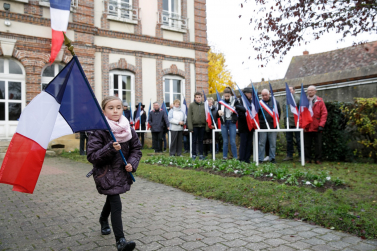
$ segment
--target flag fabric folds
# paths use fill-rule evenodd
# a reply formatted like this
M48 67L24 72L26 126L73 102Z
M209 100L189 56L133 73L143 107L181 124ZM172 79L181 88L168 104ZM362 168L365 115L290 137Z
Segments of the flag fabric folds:
M141 111L141 103L139 103L138 106L135 116L134 120L135 126L135 130L139 130L140 129L140 125L141 121L140 122L141 115L140 117Z
M292 94L289 89L287 82L286 85L286 96L287 106L289 106L291 111L294 115L295 126L297 124L298 114L298 109L295 101Z
M258 127L256 123L255 116L255 110L253 114L252 111L252 105L247 98L240 88L239 88L237 84L237 88L238 87L240 93L243 105L245 107L246 111L246 120L248 127L249 131L251 131L253 129L257 129Z
M304 128L313 121L312 115L313 117L313 112L311 106L309 105L309 101L307 97L302 84L301 87L300 106L299 119L300 127L303 128Z
M271 95L271 98L273 102L273 115L274 121L273 119L274 125L273 123L274 127L275 128L280 126L278 126L279 122L279 116L277 104L276 100L274 96L271 84L269 83Z
M209 128L212 129L212 116L211 112L209 108L208 101L204 92L203 90L204 100L204 106L205 110L206 120L207 123Z
M46 151L49 142L54 139L77 132L95 130L107 130L108 128L103 115L100 111L98 103L91 88L87 83L84 74L77 58L75 56L40 94L33 99L22 112L16 131L11 141L0 170L0 183L12 185L14 191L29 193L33 193L43 164Z
M260 128L258 112L259 112L260 105L259 104L259 99L254 88L254 86L252 86L253 91L252 95L251 112L251 117L256 120L255 121L258 129Z
M150 103L148 111L148 116L147 121L149 120L150 114L152 110L151 105L151 100ZM151 129L151 127L149 123L150 122L147 122L147 130Z
M63 32L66 32L69 20L71 0L50 0L50 11L51 25L52 33L51 50L50 63L53 63L60 50L64 40Z
M184 99L183 104L181 106L181 110L184 112L186 120L187 121L188 108L187 105L185 98ZM185 123L184 128L184 130L187 129L187 125Z
M164 112L165 111L168 116L168 113L166 105L164 101L163 102L161 108Z

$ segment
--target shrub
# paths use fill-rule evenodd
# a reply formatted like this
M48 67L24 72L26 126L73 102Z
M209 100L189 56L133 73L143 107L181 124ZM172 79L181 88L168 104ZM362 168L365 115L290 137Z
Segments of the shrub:
M373 158L375 163L377 163L377 133L376 135L377 127L377 98L355 98L354 106L343 106L342 109L348 120L348 125L356 127L357 132L359 132L362 137L359 141L356 141L364 147L361 151L356 149L354 153L360 157L366 156L365 157ZM366 153L366 155L362 153Z

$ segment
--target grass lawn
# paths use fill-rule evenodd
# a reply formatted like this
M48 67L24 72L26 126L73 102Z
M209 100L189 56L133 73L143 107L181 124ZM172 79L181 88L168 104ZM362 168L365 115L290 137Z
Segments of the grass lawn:
M143 153L143 157L135 177L142 177L152 181L165 184L202 197L215 199L256 210L273 213L282 217L305 221L311 224L321 225L325 227L345 231L366 238L377 238L377 165L367 163L325 162L321 165L307 164L304 168L297 162L282 162L283 154L277 156L277 166L286 167L292 172L298 169L305 172L310 169L314 172L326 170L334 178L338 177L346 182L347 188L338 190L328 189L322 193L306 186L291 186L271 181L259 181L248 175L237 177L225 177L207 172L168 166L146 164L142 162L149 158L148 154L153 152L147 148ZM81 156L76 152L64 153L60 156L87 163L86 156ZM216 157L221 158L221 154Z

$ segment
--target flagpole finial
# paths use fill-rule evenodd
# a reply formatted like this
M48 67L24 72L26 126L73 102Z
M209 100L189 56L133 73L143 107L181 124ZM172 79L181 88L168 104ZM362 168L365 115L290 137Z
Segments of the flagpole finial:
M75 56L74 49L74 48L71 43L71 40L66 36L65 32L63 32L64 38L64 43L66 47L67 45L68 50L71 52L72 56Z

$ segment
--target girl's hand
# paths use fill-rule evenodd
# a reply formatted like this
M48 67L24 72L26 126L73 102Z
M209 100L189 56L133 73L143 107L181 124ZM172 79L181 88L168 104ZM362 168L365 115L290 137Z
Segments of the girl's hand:
M221 111L218 111L219 116L223 116L224 114L224 112L220 110Z
M118 142L114 142L113 145L114 149L118 151L121 150L121 146Z
M132 165L128 163L125 167L126 171L128 172L132 172L133 170Z

